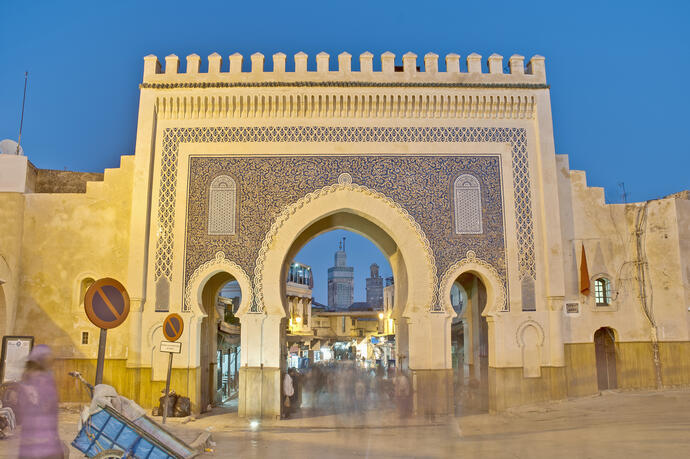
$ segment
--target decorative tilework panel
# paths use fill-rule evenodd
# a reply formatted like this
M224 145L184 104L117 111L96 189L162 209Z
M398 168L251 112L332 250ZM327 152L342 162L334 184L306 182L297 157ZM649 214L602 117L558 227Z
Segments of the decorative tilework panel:
M535 280L534 238L531 202L531 189L526 141L526 130L521 128L461 127L333 127L311 126L269 126L263 127L166 128L164 132L158 207L158 234L156 243L155 278L164 277L170 279L172 267L173 237L175 209L175 190L177 177L178 151L180 142L385 142L505 142L510 144L512 152L513 184L515 198L516 230L518 242L519 258L518 268L521 279L528 275Z
M440 273L471 250L491 263L505 280L505 262L500 160L498 156L408 156L250 156L192 157L190 161L186 250L186 280L199 265L219 251L225 252L228 258L236 262L248 273L253 273L260 247L273 222L282 209L314 190L336 183L343 173L348 173L354 183L364 185L391 198L409 212L428 237ZM217 175L231 175L237 179L239 213L237 220L236 236L210 236L204 227L207 220L209 184ZM480 234L455 235L452 190L455 179L463 173L470 173L480 181L484 233Z

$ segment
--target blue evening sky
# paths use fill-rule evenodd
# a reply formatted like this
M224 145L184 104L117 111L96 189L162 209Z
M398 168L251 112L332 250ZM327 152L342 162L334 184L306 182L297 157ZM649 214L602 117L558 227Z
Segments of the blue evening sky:
M687 84L690 67L690 2L682 1L452 1L284 1L280 2L192 1L82 1L0 0L0 139L17 137L25 70L30 74L22 144L31 161L41 168L98 171L119 165L119 155L133 154L143 57L148 54L185 56L195 52L204 58L215 51L226 57L235 52L243 53L247 64L251 53L263 52L270 70L272 53L283 52L289 56L301 50L309 54L309 67L315 67L315 55L322 50L330 54L332 66L342 50L353 54L353 68L358 68L358 55L366 50L376 54L375 67L383 51L395 52L398 62L406 51L416 52L420 64L426 52L439 53L441 67L446 53L455 52L464 57L475 51L486 57L495 52L507 58L513 54L546 56L547 81L551 86L556 152L570 155L571 168L587 171L589 185L605 187L609 202L621 202L618 183L624 182L631 201L651 199L689 188L690 144L685 137L689 128L690 96ZM366 272L369 261L355 267L359 273Z
M295 261L310 265L314 279L313 298L323 304L327 304L327 269L334 265L334 255L342 238L346 236L346 244L347 264L354 267L355 290L354 295L354 302L366 300L366 278L370 276L370 266L373 262L379 265L379 275L384 278L392 275L389 262L380 250L367 238L345 230L334 230L318 236L305 245L295 257Z

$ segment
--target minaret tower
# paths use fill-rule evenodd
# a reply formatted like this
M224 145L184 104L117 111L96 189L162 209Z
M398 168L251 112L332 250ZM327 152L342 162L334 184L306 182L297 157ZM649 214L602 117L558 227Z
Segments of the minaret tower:
M345 237L339 242L339 246L334 256L334 266L328 269L328 309L341 310L347 309L353 303L354 297L354 268L347 265L347 257L345 249Z

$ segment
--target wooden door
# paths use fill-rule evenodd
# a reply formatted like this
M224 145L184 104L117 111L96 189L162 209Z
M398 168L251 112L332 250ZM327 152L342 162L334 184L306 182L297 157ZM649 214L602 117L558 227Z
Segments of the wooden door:
M597 330L594 336L598 386L599 390L615 389L617 386L615 343L613 331L609 328L602 328Z

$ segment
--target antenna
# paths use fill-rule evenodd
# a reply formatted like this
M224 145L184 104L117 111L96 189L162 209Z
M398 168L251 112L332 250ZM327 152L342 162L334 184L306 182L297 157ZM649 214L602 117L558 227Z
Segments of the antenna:
M626 191L624 182L619 182L618 185L621 190L621 198L623 201L623 202L627 204L628 193Z
M24 111L26 95L26 91L28 79L28 71L26 71L25 74L25 81L23 98L21 115L19 133L17 148L16 154L19 155L20 153L20 149L21 139L23 124Z

